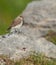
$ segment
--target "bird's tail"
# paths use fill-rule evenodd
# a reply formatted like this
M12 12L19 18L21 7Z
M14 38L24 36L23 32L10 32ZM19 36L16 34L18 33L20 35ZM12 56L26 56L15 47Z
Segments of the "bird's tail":
M8 31L12 28L10 27L6 29L8 30L6 31Z

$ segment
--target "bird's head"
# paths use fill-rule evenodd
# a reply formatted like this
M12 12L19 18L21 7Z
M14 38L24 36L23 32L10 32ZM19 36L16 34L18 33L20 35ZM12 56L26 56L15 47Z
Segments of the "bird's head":
M22 16L19 16L19 17L21 20L21 22L22 20L24 25L24 17Z
M19 20L23 21L24 20L23 16L20 16L16 17L15 21L19 21Z
M23 20L24 19L23 16L19 16L19 19Z

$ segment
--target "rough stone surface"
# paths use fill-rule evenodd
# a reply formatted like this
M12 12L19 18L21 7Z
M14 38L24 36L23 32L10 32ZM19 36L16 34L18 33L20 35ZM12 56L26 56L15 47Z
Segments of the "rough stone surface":
M17 33L13 32L14 33L9 33L3 36L0 36L0 54L4 54L9 56L10 58L11 59L15 59L13 60L18 59L24 57L30 54L32 50L33 51L36 51L38 53L43 53L48 57L56 58L56 45L55 45L51 42L45 39L43 36L47 34L49 30L52 30L56 32L56 0L47 0L49 1L45 0L40 0L42 1L34 1L29 4L28 5L21 15L24 17L24 24L20 29L19 31L21 32L15 32Z

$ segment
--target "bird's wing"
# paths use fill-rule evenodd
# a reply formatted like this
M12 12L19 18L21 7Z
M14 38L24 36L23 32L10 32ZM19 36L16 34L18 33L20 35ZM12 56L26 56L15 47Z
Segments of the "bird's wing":
M21 23L21 20L19 19L16 20L16 19L11 23L11 27L13 27Z
M15 19L11 24L7 30L8 30L12 29L10 28L13 27L21 23L21 20L19 19Z

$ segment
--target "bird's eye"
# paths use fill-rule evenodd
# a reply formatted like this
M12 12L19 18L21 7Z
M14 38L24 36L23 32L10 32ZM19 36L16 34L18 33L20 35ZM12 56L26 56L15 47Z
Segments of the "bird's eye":
M21 20L23 19L22 17Z

